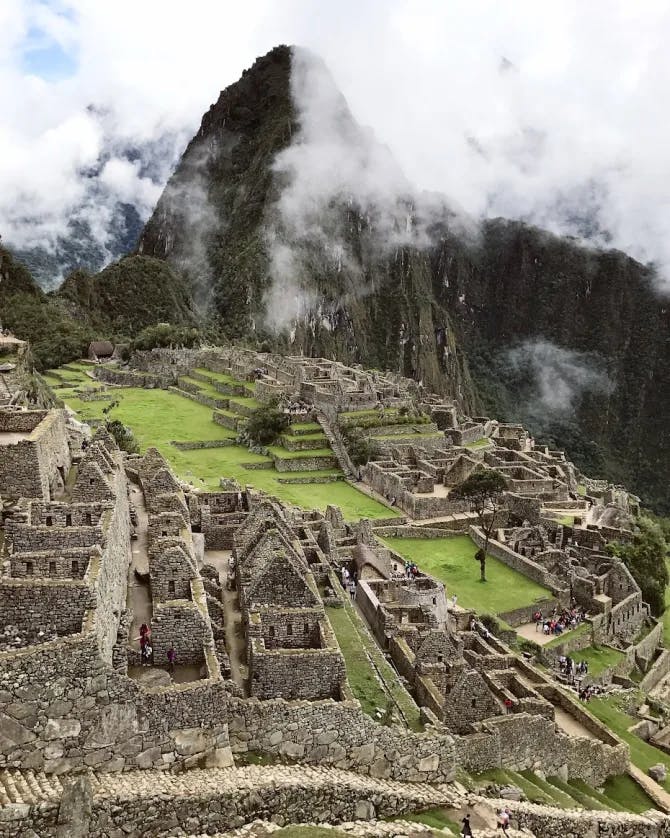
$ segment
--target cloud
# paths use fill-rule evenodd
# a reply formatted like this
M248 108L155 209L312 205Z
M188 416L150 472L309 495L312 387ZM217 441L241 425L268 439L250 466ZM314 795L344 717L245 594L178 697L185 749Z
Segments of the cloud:
M402 192L404 178L419 191L438 192L476 218L500 215L523 218L559 233L586 234L659 266L660 276L670 277L670 123L660 117L670 77L670 53L666 47L670 10L665 0L540 3L529 0L504 5L494 0L372 0L316 5L308 0L250 0L240 5L191 0L187 9L157 0L117 0L114 4L77 0L2 0L0 10L0 233L23 243L53 241L89 192L92 168L122 147L154 143L167 134L185 140L196 131L203 111L256 57L278 43L297 43L322 56L359 124L368 125L389 150L366 173L360 185L363 195L378 202L388 188ZM136 169L137 186L125 180L124 193L135 197L145 218L151 192L143 178L161 187L173 160L166 146L159 178ZM344 188L366 162L364 140L357 156L336 172L335 185ZM50 74L49 55L69 57L68 66ZM38 51L41 62L25 60Z
M566 417L574 414L585 394L610 394L615 386L608 376L601 359L595 355L566 349L546 340L528 340L519 346L508 350L505 355L504 365L516 376L525 377L531 388L524 409L529 415L544 419Z

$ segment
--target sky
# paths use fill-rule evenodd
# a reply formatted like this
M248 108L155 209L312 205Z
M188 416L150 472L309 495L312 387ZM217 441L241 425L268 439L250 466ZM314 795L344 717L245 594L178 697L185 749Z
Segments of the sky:
M255 58L280 43L301 44L324 59L357 120L386 145L405 176L420 189L444 193L452 204L475 218L502 215L526 219L559 233L591 235L658 267L659 277L670 284L670 122L664 113L670 79L670 0L528 2L524 0L338 0L337 4L303 0L244 0L191 0L186 4L163 0L0 0L0 234L9 243L50 245L91 188L91 168L104 196L92 217L103 240L111 199L134 203L144 218L150 213L170 172L173 157L197 129L203 113ZM167 136L171 141L157 144L165 158L150 174L118 152L124 145L149 144Z

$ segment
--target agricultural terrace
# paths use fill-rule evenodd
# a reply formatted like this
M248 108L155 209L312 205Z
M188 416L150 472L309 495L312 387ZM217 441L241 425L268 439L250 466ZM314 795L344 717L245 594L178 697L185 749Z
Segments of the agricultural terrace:
M507 566L491 555L487 555L486 568L487 583L480 582L480 565L475 559L476 545L467 535L440 538L384 538L386 545L406 559L415 563L422 571L444 582L449 596L458 595L458 604L467 609L472 609L479 613L499 614L549 599L553 596L550 591Z
M304 472L280 472L275 469L273 457L253 453L245 447L235 444L236 432L213 421L212 408L169 390L132 388L108 388L106 400L87 401L80 398L79 389L83 387L99 388L98 384L86 376L86 365L71 365L46 373L45 378L57 395L85 421L103 419L103 409L113 401L120 402L109 415L132 429L142 451L151 446L157 447L170 463L180 478L206 490L218 489L220 477L235 478L242 485L250 485L276 496L281 500L308 509L314 508L323 509L329 504L339 505L346 519L355 520L365 517L373 519L394 517L398 513L363 493L342 479L342 473L336 468ZM219 442L221 447L182 450L173 443ZM289 460L300 454L280 447L272 447L271 453ZM280 482L315 478L334 477L334 482L320 483ZM330 457L330 450L317 449L305 453Z

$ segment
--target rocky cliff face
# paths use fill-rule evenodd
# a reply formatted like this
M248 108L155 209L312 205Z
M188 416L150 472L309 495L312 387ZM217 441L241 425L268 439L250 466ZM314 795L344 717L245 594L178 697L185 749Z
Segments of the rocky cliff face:
M670 400L670 374L666 362L670 336L667 307L655 291L650 270L619 253L592 250L515 222L491 221L466 240L458 234L445 204L432 200L433 216L418 206L410 190L366 202L343 187L319 204L317 178L314 174L314 206L291 222L284 211L295 198L295 171L285 162L305 141L305 111L298 106L292 76L296 69L295 52L280 46L256 62L207 112L141 236L138 252L163 259L187 276L200 310L231 338L245 337L286 351L328 356L395 370L422 380L431 389L455 397L467 411L487 410L503 419L524 419L541 438L566 447L579 464L625 482L660 508L670 509L670 496L662 476L670 464L670 437L664 423ZM332 130L359 159L356 173L365 178L387 151L368 139L340 97L330 91ZM346 155L333 168L333 181L350 164ZM409 228L423 222L421 236L405 235L405 219Z

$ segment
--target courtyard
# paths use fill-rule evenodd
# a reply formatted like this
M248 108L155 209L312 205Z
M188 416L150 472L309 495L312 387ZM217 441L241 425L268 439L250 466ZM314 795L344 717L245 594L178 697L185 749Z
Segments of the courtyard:
M551 592L488 554L486 564L486 582L480 582L480 565L474 558L477 547L467 535L458 535L444 538L385 538L384 543L404 558L416 564L420 570L435 577L444 583L449 597L457 594L459 606L481 613L499 614L553 598Z

